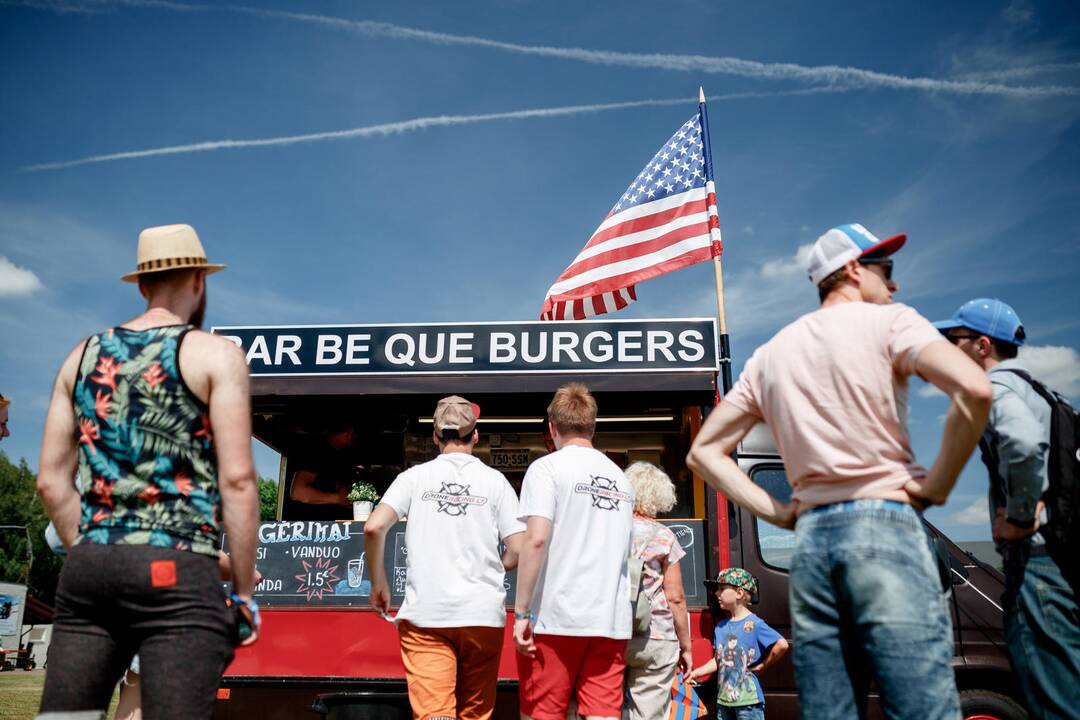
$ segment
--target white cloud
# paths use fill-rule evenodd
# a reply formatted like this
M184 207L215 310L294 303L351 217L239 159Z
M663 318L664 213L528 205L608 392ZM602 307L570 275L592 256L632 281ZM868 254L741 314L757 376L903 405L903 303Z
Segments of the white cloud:
M960 510L952 514L950 518L955 524L960 525L972 526L979 525L988 525L990 521L988 502L985 497L976 497L966 506Z
M0 256L0 297L10 297L28 295L44 287L40 280L33 271L17 266L4 256Z
M801 245L793 254L765 260L758 267L734 273L731 281L725 284L729 321L740 333L773 332L805 312L813 310L817 305L817 294L806 278L806 263L812 244Z
M745 225L743 228L743 233L746 235L753 235L755 231L753 225Z
M1080 355L1075 348L1060 346L1028 346L1020 348L1019 359L1030 371L1033 376L1048 386L1066 396L1073 398L1080 397Z
M1035 23L1033 3L1029 0L1012 0L1002 13L1003 17L1007 23L1017 29L1023 30L1034 29Z
M813 243L808 243L799 246L794 254L790 256L769 260L762 264L760 271L761 276L765 278L773 278L788 277L796 275L804 275L807 271L807 266Z
M923 383L916 391L916 396L923 398L944 398L945 396L943 392L933 385L928 383Z

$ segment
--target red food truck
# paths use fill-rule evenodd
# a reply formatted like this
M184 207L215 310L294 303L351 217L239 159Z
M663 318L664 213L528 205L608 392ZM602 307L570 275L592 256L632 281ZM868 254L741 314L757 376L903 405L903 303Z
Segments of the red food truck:
M213 329L244 349L251 372L254 435L281 455L276 520L259 526L258 566L264 578L255 591L264 617L262 635L256 645L238 650L219 691L215 718L295 718L314 712L333 719L410 717L396 629L369 607L370 582L363 545L363 524L345 503L302 503L311 496L293 490L297 474L320 481L326 498L358 478L372 483L381 494L399 471L435 457L430 416L439 397L457 393L482 406L476 456L504 473L518 491L528 464L553 449L545 435L545 409L554 391L565 382L582 381L592 390L600 407L594 444L621 466L643 459L663 467L676 485L678 503L661 521L672 528L688 555L681 561L697 664L710 657L715 602L704 583L730 564L747 568L758 578L763 602L755 610L790 639L786 563L793 547L792 533L760 522L718 495L685 467L685 456L717 394L718 359L715 320L692 319L368 325L227 327ZM956 636L955 666L967 717L1019 720L1023 715L1003 648L1000 597L1003 578L934 531L949 580ZM768 430L761 425L744 442L738 459L753 480L780 498L791 492ZM797 717L797 703L790 656L761 676L772 718ZM499 670L498 718L518 718L511 618ZM400 604L408 566L403 523L389 532L385 561L394 605ZM514 575L506 577L508 615L513 609ZM705 684L701 695L711 708L716 689ZM348 427L350 443L330 443Z

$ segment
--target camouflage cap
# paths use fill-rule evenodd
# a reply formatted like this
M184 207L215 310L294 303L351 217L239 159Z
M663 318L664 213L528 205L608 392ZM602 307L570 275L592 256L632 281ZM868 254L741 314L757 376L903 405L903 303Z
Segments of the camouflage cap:
M754 578L747 570L736 567L732 567L722 570L718 575L715 582L718 584L725 584L742 589L751 594L755 593L756 583Z

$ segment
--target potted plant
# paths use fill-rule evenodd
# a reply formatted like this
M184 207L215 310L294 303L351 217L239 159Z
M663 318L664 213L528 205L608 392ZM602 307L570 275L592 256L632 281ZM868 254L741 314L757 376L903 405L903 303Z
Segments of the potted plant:
M353 482L353 484L347 498L353 505L353 520L366 521L373 508L375 502L379 500L379 495L372 484L361 481Z

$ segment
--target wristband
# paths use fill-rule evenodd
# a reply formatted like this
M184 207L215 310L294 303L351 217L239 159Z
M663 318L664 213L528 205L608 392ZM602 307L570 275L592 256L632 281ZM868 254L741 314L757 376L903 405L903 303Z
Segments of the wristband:
M514 616L515 620L535 620L535 615L529 612L519 612L515 611Z
M233 591L229 596L234 605L247 607L252 616L252 621L254 629L258 629L261 625L261 620L258 605L253 596L250 600L245 600Z

